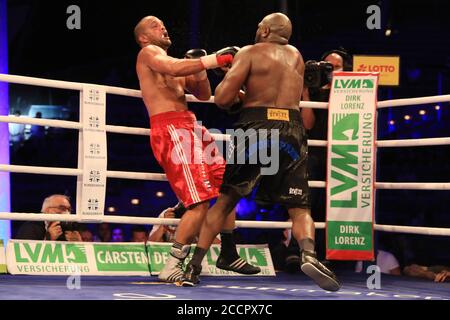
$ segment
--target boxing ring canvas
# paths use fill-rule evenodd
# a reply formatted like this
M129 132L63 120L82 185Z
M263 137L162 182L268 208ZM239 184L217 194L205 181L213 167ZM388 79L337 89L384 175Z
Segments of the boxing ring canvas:
M367 274L345 273L336 273L341 280L343 285L340 291L336 292L325 291L316 286L306 275L280 273L275 277L241 277L237 278L221 277L202 277L199 287L189 288L158 282L157 276L147 277L82 277L78 283L66 277L60 276L18 276L4 275L0 276L0 299L5 300L174 300L217 300L236 301L237 296L241 301L296 300L394 300L399 301L450 300L450 283L436 283L425 280L387 275L381 275L381 289L367 289Z

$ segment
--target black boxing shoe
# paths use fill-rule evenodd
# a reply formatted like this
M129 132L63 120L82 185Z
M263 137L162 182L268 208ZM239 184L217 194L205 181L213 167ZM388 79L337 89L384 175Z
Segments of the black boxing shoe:
M341 285L335 274L321 263L317 260L315 252L303 251L302 254L302 261L301 270L307 275L320 287L325 290L330 291L337 291L340 289Z
M230 262L222 255L219 255L219 256L216 263L216 267L223 270L231 271L242 274L247 275L253 275L261 272L261 269L258 267L250 264L241 258L239 257L236 259Z
M201 266L197 266L192 264L188 264L184 273L180 280L181 286L186 287L193 287L197 285L200 281L199 277L201 272L202 268Z

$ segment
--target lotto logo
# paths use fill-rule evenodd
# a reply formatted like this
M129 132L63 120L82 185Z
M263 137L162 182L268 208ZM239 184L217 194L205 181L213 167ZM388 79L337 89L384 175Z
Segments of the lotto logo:
M360 64L357 69L358 72L367 72L365 71L372 72L387 72L391 73L396 72L396 70L395 66L391 65L370 65Z

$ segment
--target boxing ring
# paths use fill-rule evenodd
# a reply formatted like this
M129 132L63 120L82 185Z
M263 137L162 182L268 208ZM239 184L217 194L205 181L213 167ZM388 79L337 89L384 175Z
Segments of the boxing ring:
M195 288L181 288L157 282L157 278L115 277L96 277L87 276L82 278L82 290L67 290L65 277L54 276L16 276L4 275L0 276L0 299L34 299L33 290L40 292L39 299L114 299L125 300L190 299L233 300L238 295L244 300L258 299L267 300L306 299L450 299L450 283L435 283L423 280L383 275L382 289L368 290L366 285L367 275L350 273L338 274L343 284L341 291L334 293L323 291L304 275L279 274L272 278L244 277L239 279L215 277L203 277L200 286ZM0 219L5 220L40 221L67 221L82 222L158 225L178 225L179 219L150 218L126 216L105 216L88 221L80 215L78 208L81 196L77 191L77 214L71 215L0 212ZM0 74L0 81L17 84L71 90L82 92L84 87L89 84ZM80 178L83 174L82 168L59 168L0 164L0 171L14 173L71 176ZM30 118L20 118L13 116L0 116L0 122L44 126L66 129L83 130L85 123L80 115L80 122ZM450 137L395 140L376 140L376 148L391 148L450 145ZM385 225L374 223L374 230L378 231L435 236L450 236L450 228L437 228ZM379 190L450 190L450 182L442 183L421 182L417 183L382 182L376 181L375 188ZM377 108L388 108L450 101L450 95L391 100L378 102ZM118 171L107 171L106 178L160 181L167 181L165 174ZM247 228L285 229L293 225L289 222L249 221L236 221L236 228ZM106 125L106 132L119 134L149 136L150 129L119 126ZM141 98L141 91L108 86L101 86L107 94ZM327 103L313 102L301 102L301 107L327 109ZM326 181L309 181L310 188L326 188ZM308 146L327 147L327 141L308 140ZM208 101L200 101L187 94L187 102L213 103L213 97ZM230 137L222 134L212 134L217 141L225 141ZM315 222L316 229L325 229L325 222Z

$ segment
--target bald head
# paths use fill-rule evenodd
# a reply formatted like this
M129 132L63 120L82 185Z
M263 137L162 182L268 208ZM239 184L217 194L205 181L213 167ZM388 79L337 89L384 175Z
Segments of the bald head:
M154 16L146 16L139 21L134 30L134 34L136 42L142 47L143 47L149 44L154 44L161 47L166 50L171 44L171 42L166 29L163 22L158 18Z
M343 57L337 53L331 53L325 57L324 61L326 61L332 64L333 66L333 70L336 71L341 71L343 70L344 60L343 62Z
M145 34L145 29L149 26L151 22L156 21L158 18L154 16L147 16L143 18L142 18L135 27L134 32L135 39L138 44L140 45L141 43L139 39L141 35Z
M285 14L279 13L272 13L263 18L263 19L259 24L256 38L256 42L276 42L282 44L287 44L291 36L292 32L292 25L290 20Z

